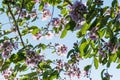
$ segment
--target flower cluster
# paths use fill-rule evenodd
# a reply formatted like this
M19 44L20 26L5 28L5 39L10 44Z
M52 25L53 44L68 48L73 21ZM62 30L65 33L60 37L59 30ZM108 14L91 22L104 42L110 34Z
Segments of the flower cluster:
M89 38L92 40L94 40L98 39L98 37L96 33L98 29L98 27L94 27L94 29L93 27L89 34Z
M2 74L3 77L8 80L11 75L12 75L13 71L12 69L7 69L3 71Z
M86 11L86 6L82 3L78 1L77 1L72 5L71 9L73 10L70 11L70 15L73 21L77 22L84 18L84 14L88 11Z
M67 63L64 64L64 65L66 69L66 73L64 74L68 75L71 79L72 75L73 77L76 76L79 78L80 78L81 74L80 68L75 64L71 64L71 65Z
M62 60L58 60L56 61L57 63L56 69L59 71L63 69L64 65Z
M65 55L65 54L67 51L67 47L63 44L56 44L56 51L58 55Z
M59 18L53 18L52 22L52 26L56 27L57 29L59 27L60 23L60 22Z
M43 61L44 56L42 55L37 54L35 51L28 51L26 55L26 64L31 67L33 67L37 65L42 59Z
M11 52L12 52L13 48L13 46L11 42L7 41L3 43L2 46L2 51L3 49L2 54L2 55L4 58L8 58L9 57Z
M73 63L75 64L69 64L65 62L64 62L61 60L57 60L56 63L56 68L59 72L63 70L65 71L64 74L69 76L71 79L72 75L73 77L76 76L79 78L80 78L80 76L81 72L79 66L78 68L77 64Z
M44 36L46 39L52 39L54 35L51 31L47 31L49 32L44 32L46 33L39 32L34 35L33 34L33 39L37 40L41 40Z
M47 9L43 9L42 12L42 20L44 20L48 19L51 15L50 11Z

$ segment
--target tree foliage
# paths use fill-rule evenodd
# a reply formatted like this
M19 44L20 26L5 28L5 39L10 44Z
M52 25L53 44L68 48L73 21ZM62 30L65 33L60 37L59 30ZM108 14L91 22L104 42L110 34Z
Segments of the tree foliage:
M105 65L108 69L113 62L119 65L115 67L118 69L120 68L120 39L119 35L120 23L120 7L118 3L118 0L114 0L111 2L111 6L107 6L102 3L105 1L99 0L87 0L85 5L82 1L66 0L2 0L0 10L0 15L5 15L8 19L5 24L2 21L0 24L0 71L5 79L12 80L18 78L18 75L20 80L44 80L63 79L62 74L67 74L70 78L73 76L77 76L79 79L82 73L79 67L79 62L84 59L93 58L93 64L87 65L84 67L85 74L83 75L91 79L90 74L91 68L94 63L94 68L98 69L100 64ZM55 44L52 43L46 44L40 40L44 37L47 39L51 39L55 35L61 35L56 37L58 37L62 39L66 37L69 32L73 32L73 34L77 31L76 35L79 41L73 42L73 48L69 50L65 44L61 44L56 42ZM66 55L67 60L65 62L60 59L53 60L51 59L46 59L44 54L42 54L46 49L50 49L53 51L47 53L51 54L54 53L59 56ZM101 73L101 80L110 80L111 76L105 68ZM47 20L49 22L44 22L45 26L41 27L41 25L36 25L36 20L43 24L43 21ZM55 10L59 10L60 12L57 17L54 17ZM35 45L31 44L35 41L40 42ZM8 24L10 24L8 28L3 27ZM29 74L24 72L28 71L32 70ZM33 38L32 42L30 40ZM1 19L5 17L3 16Z

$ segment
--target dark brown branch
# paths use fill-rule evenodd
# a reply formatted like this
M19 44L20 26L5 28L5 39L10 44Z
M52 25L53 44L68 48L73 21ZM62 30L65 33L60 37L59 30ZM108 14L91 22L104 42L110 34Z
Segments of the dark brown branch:
M72 3L68 0L63 0L66 2L72 6Z
M17 22L13 14L9 4L8 5L8 9L12 18L13 18L14 24L15 24L15 28L16 28L21 41L22 45L25 46L20 32Z

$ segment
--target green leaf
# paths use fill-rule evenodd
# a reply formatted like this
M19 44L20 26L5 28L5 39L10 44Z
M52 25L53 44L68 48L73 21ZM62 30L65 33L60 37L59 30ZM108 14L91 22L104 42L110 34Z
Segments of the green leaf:
M31 11L33 8L35 3L31 1L29 1L26 5L26 9L29 11Z
M86 71L90 71L88 70L93 66L90 65L88 65L84 67L85 72Z
M56 70L50 75L49 80L52 80L57 79L59 74L57 70Z
M96 69L98 69L99 63L98 64L98 59L94 57L94 65Z
M24 65L20 66L18 70L21 72L21 71L25 71L27 69L27 65L26 64L22 64Z
M84 39L83 39L79 47L80 55L81 57L84 56L84 55L86 51L85 51L87 47L88 43L88 41L87 41Z
M70 54L74 52L74 49L72 49L68 52L67 57L68 58L69 58Z
M78 36L82 35L81 36L85 35L87 31L90 27L90 25L86 23L85 23L81 29L78 33Z
M9 61L11 60L6 60L6 61L2 66L1 71L3 71L8 68L9 68L11 62Z
M65 28L62 32L61 36L60 37L60 38L64 38L67 34L67 30Z
M118 64L116 68L119 69L120 69L120 64Z
M61 15L62 14L65 16L67 13L66 7L65 9L64 7L61 11Z
M101 39L104 35L106 30L105 31L106 27L105 29L101 29L99 32L99 36Z
M0 8L0 12L4 12L4 8Z
M26 35L29 31L28 29L24 29L23 31L22 29L22 36Z
M31 78L35 76L37 76L37 72L31 72L31 73L20 75L21 76L29 76L27 77Z
M69 30L73 31L76 25L75 21L74 21L71 19L69 23L64 27L68 30ZM68 15L68 17L69 17L69 16Z
M41 11L44 7L44 2L42 0L39 6L39 10Z
M101 72L101 76L102 80L103 80L104 77L103 77L105 69L104 68Z
M34 35L38 33L39 31L39 29L33 29L32 34Z
M115 62L117 58L117 54L115 53L112 57L112 61Z

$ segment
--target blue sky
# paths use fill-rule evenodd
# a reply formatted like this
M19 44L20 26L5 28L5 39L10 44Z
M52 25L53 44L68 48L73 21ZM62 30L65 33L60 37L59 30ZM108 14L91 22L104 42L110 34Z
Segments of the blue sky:
M36 44L41 43L41 42L46 44L50 42L54 43L58 42L56 43L62 43L67 45L69 49L71 49L73 45L73 41L74 42L77 40L76 35L76 33L69 32L65 38L63 39L57 38L59 37L54 37L50 40L46 40L45 38L40 41L34 41L32 40L30 35L26 35L28 36L23 38L25 39L24 40L27 38L28 38L31 43L35 45ZM112 63L110 68L108 70L109 73L113 75L114 76L110 79L113 80L120 80L120 70L116 69L116 64L114 63ZM100 65L98 70L95 69L93 65L91 73L92 80L101 80L100 74L102 70L103 69L107 67ZM59 58L65 60L66 57L57 57L57 55L49 53L51 52L51 50L47 50L42 52L46 55L46 58L55 59ZM87 60L80 61L80 65L79 65L81 69L82 71L84 67L84 66L88 64L91 64L92 63L92 59L85 59ZM44 21L39 20L34 23L32 24L31 22L31 25L45 26L45 22L46 23L49 21L42 22ZM8 18L4 16L6 15L4 14L2 15L0 15L0 22L4 23L8 22ZM105 2L104 1L105 5L104 3L105 7L106 5L110 5L112 3L109 3L113 0L104 0ZM54 17L58 15L56 14L60 12L56 9L55 8ZM9 23L8 25L5 25L4 28L5 29L10 27ZM84 78L79 79L82 80L88 80L90 79ZM72 80L78 80L77 78L73 78ZM84 2L87 0L83 0ZM69 80L69 78L67 79ZM120 3L120 0L119 1Z

